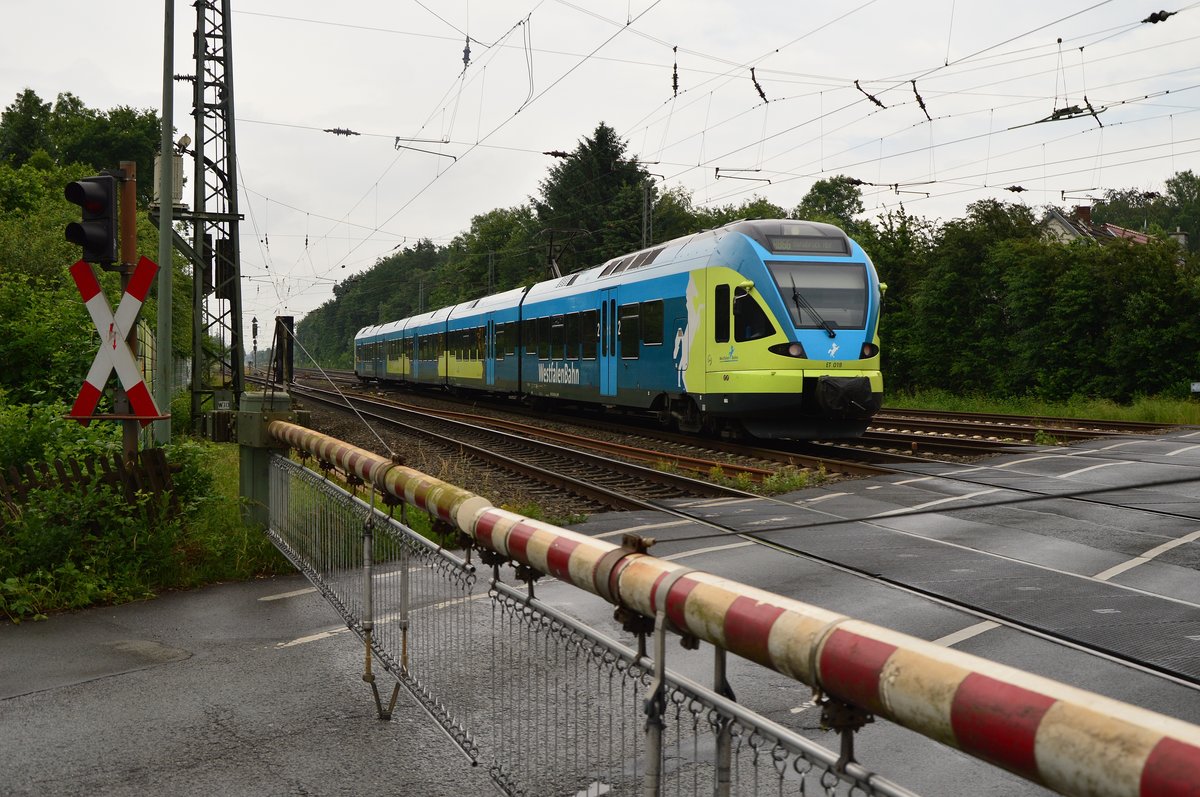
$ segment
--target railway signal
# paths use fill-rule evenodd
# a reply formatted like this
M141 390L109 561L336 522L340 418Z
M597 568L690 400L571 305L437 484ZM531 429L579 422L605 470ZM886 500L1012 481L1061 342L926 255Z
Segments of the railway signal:
M82 261L109 266L117 260L117 211L115 179L110 175L97 175L69 183L64 189L65 199L81 207L81 220L67 225L65 229L65 240L83 247Z

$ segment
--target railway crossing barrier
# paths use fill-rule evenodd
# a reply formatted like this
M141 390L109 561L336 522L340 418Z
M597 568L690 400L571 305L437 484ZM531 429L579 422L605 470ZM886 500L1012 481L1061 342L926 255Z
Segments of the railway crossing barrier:
M1195 795L1200 778L1200 727L758 589L498 509L479 496L325 435L282 421L270 421L266 430L276 440L338 468L372 495L388 496L402 507L399 523L314 473L278 455L271 460L269 536L365 641L364 679L372 685L381 716L388 714L370 668L375 656L448 732L474 763L484 763L505 793L620 794L700 793L907 794L904 789L854 762L853 731L872 718L886 719L1066 795ZM842 750L833 753L734 703L723 680L727 652L814 687L825 723L841 731ZM615 604L640 639L637 651L601 635L536 599L534 579L549 575ZM714 646L714 689L699 686L664 669L667 632ZM461 535L468 551L462 558L414 534L403 521L409 507L426 513ZM473 556L493 572L483 591ZM521 588L500 581L510 565Z

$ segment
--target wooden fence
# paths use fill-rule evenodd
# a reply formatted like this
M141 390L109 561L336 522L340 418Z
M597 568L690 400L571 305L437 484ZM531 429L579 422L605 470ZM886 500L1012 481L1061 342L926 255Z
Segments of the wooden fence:
M0 501L14 505L26 503L29 493L34 490L49 488L72 488L86 490L97 481L109 485L129 503L135 503L138 491L161 493L172 489L172 467L167 462L161 448L151 448L140 452L135 461L126 462L120 453L104 456L89 456L81 461L71 460L65 463L58 458L51 464L26 465L19 469L12 467L0 471Z

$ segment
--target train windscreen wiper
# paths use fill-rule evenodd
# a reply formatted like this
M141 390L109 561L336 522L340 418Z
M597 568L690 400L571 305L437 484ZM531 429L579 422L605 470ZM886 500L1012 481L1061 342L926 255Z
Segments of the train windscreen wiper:
M799 292L795 282L794 275L792 275L791 279L793 291L792 297L797 307L799 312L807 311L820 326L824 328L830 338L836 338L836 333L834 329L819 313L803 295Z

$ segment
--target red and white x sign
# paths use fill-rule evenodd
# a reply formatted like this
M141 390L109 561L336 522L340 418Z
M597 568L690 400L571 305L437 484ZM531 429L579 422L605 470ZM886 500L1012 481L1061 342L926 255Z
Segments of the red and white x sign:
M115 369L133 410L143 427L161 415L139 371L134 355L127 342L127 334L132 329L159 266L145 257L141 257L118 306L115 316L90 264L82 260L74 264L70 270L101 339L101 345L71 411L71 416L87 426L110 374Z

